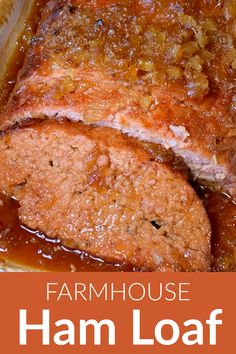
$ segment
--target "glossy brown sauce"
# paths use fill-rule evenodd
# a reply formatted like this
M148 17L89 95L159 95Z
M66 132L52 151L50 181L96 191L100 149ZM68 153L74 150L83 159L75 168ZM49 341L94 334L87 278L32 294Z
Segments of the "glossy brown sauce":
M52 240L41 234L40 232L28 230L19 222L17 210L18 208L18 202L0 195L0 262L10 264L41 270L56 271L136 271L132 266L125 264L112 264L87 254L78 250L73 250L66 248L57 240ZM223 194L210 192L200 189L200 195L204 202L212 225L213 234L212 241L212 253L213 257L212 268L215 271L236 271L236 204L227 196ZM14 86L18 70L22 65L25 51L27 47L27 37L35 31L42 6L46 0L38 0L30 20L25 26L26 32L22 34L21 38L16 45L16 50L12 59L5 82L0 87L0 111L10 93Z

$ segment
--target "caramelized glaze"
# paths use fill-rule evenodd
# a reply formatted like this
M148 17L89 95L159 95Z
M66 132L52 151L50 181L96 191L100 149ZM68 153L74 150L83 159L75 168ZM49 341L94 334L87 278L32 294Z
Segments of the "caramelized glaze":
M62 59L64 65L75 66L88 62L103 65L116 77L126 81L127 85L143 81L146 87L153 84L171 85L175 83L185 90L186 96L201 98L210 92L231 90L234 84L236 63L235 56L235 19L236 9L235 0L188 1L124 0L116 1L108 0L104 1L75 1L68 5L69 16L63 11L64 1L56 2L53 19L63 17L64 26L59 26L57 21L50 23L51 30L55 35L47 41L47 47L43 55L50 55L51 65L59 64ZM140 102L144 109L149 108L152 104L152 97L147 93ZM57 52L53 52L54 48L60 48ZM45 66L50 66L47 61Z

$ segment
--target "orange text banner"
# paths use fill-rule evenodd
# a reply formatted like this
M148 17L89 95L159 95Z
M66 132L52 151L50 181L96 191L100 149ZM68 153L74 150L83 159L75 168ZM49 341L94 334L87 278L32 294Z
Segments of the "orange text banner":
M0 330L1 352L9 354L20 353L61 353L130 353L187 353L218 353L231 354L235 353L236 339L235 325L236 311L235 301L236 297L235 274L231 273L223 274L217 273L196 274L129 273L1 273L0 277L1 281L1 319Z

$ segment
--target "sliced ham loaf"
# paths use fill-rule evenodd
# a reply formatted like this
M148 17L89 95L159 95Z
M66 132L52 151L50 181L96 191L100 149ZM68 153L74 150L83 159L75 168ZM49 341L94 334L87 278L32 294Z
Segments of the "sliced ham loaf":
M206 271L210 269L210 241L211 231L208 218L202 203L192 188L180 174L171 170L167 165L159 163L144 149L142 144L109 128L96 128L70 122L66 120L61 122L46 120L26 126L5 131L0 137L0 190L9 196L17 199L19 203L19 216L21 223L33 230L38 230L52 238L60 239L64 245L83 250L106 260L126 262L145 270L170 271Z
M235 79L235 69L233 69L233 38L231 33L232 19L223 5L215 7L212 3L181 1L175 6L171 6L172 2L162 2L137 0L124 2L109 0L50 0L46 6L36 35L32 40L24 65L8 105L0 120L0 130L29 118L54 117L66 117L74 121L82 121L87 124L93 124L115 128L134 136L150 142L160 143L182 157L190 168L195 179L205 180L209 186L222 188L234 197L236 193L236 147L235 104L236 100Z

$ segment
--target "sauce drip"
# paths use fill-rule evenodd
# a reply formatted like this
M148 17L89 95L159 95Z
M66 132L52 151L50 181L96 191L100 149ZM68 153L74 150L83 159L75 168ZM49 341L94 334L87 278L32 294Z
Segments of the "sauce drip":
M213 262L212 267L213 271L236 271L236 203L231 200L231 198L224 194L216 193L206 193L204 198L206 207L212 226L213 237L212 238L212 248Z

